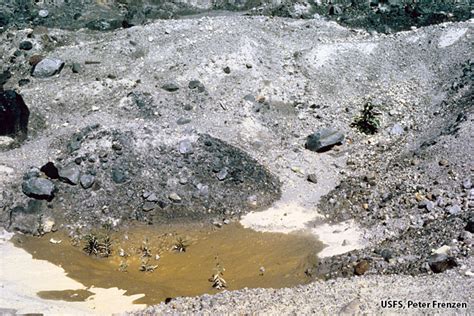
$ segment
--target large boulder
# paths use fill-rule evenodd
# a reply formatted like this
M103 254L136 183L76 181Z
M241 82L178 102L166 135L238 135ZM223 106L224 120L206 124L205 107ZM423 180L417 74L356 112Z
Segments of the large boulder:
M46 58L42 60L34 67L32 75L35 77L42 78L44 78L49 77L59 73L62 69L65 63L61 60L56 58Z
M21 96L17 92L10 90L0 92L0 136L7 136L25 138L27 134L29 115L29 110Z
M25 180L22 184L22 189L24 194L30 197L37 199L41 199L50 200L54 197L54 193L56 189L54 183L47 179L36 177L32 177Z
M319 152L325 151L337 144L341 144L345 137L345 135L331 128L324 128L308 136L306 141L305 148L312 151Z

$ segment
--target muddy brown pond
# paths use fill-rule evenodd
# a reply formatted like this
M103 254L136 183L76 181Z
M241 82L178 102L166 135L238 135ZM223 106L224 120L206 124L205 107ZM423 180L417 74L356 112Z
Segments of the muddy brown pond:
M85 240L73 240L63 232L50 233L42 237L35 237L18 235L13 238L15 245L26 250L36 259L46 260L63 268L68 275L88 287L110 288L115 287L126 290L126 295L141 294L146 295L135 301L136 304L156 304L169 298L219 292L212 277L217 274L225 281L227 290L262 287L269 288L289 287L310 282L311 278L304 272L317 263L316 254L323 248L322 244L309 234L295 234L263 233L244 228L238 224L230 224L219 228L200 225L172 226L149 226L134 225L116 232L97 231L93 233L101 239L106 235L110 237L112 254L108 257L89 255L84 252ZM83 301L93 294L86 290L40 291L39 296L45 299L72 301Z

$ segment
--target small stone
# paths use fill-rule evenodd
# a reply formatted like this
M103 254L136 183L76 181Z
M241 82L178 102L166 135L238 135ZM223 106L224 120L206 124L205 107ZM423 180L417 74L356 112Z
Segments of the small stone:
M147 202L149 201L145 202L143 206L142 207L143 211L148 212L154 210L154 209L156 205L155 203L151 202Z
M198 184L197 187L199 191L199 195L202 196L208 196L209 194L209 187L208 185Z
M52 218L48 217L44 217L46 218L42 218L41 229L43 233L49 233L54 230L53 229L55 224L55 222Z
M304 174L304 172L300 167L296 166L292 166L291 169L293 172L300 174Z
M59 170L59 179L64 182L74 185L78 185L80 178L80 169L75 165L71 164Z
M33 44L29 41L22 41L21 43L20 41L19 48L22 50L31 50L33 48Z
M449 161L446 159L442 159L439 161L439 165L442 166L449 166Z
M223 223L226 225L230 224L230 220L229 219L225 219L224 218Z
M253 195L251 197L250 195L247 199L248 204L253 207L257 207L258 206L257 197L258 196Z
M247 69L250 69L254 67L252 65L247 63L246 66Z
M434 273L440 273L457 266L457 263L453 257L450 257L445 254L433 254L428 260L428 262L429 266Z
M146 197L146 200L149 202L158 202L159 200L156 194L154 193L152 193Z
M399 124L398 123L396 124L391 128L390 133L391 135L395 136L399 136L403 134L404 132L404 131L403 127Z
M446 245L443 245L443 246L437 249L432 253L437 254L441 254L448 255L448 253L451 249L451 247Z
M193 148L191 143L190 140L186 139L181 141L180 140L179 147L179 152L184 155L187 154L192 154L193 152Z
M41 11L40 9L38 13L39 17L44 18L48 17L49 13L49 11L45 9L42 9Z
M227 168L224 168L222 169L218 172L217 177L219 181L223 181L227 177L228 173Z
M189 104L185 104L183 107L184 110L189 111L193 110L194 109L193 105Z
M204 92L205 90L205 88L203 84L198 80L191 80L188 85L189 89L193 89L191 90L197 89L198 92Z
M45 199L49 200L53 198L56 187L50 180L41 178L34 177L27 180L22 183L22 189L24 194L30 197L37 199Z
M120 144L122 143L117 142L113 142L112 147L113 150L117 151L121 151L123 148L124 147Z
M468 189L467 190L471 189L472 185L471 179L469 178L464 180L462 185L464 189Z
M112 178L115 183L120 184L126 182L127 178L125 173L123 170L119 169L113 169L112 172Z
M169 195L169 199L173 201L174 202L180 202L182 200L180 196L176 193L172 193Z
M177 122L178 125L183 125L187 124L191 122L191 119L187 118L184 118L182 117L178 119Z
M318 183L318 180L316 174L310 174L307 176L307 180L312 183L316 183L314 184Z
M380 253L380 254L384 260L388 262L394 257L393 252L392 250L388 249L383 249Z
M95 181L95 177L94 176L89 174L85 174L80 177L80 182L82 187L85 189L91 188Z
M426 210L431 212L432 211L433 211L435 207L435 203L431 201L427 201L426 205L425 206Z
M76 62L72 63L71 69L73 73L80 73L82 69L81 64Z
M333 147L334 145L342 143L345 137L342 133L330 128L326 128L316 132L313 134L308 136L305 146L306 149L317 152L321 152L329 149Z
M26 85L30 83L30 80L26 78L22 78L24 79L20 79L18 82L18 85L21 87Z
M34 77L43 78L49 77L54 75L60 73L65 63L61 60L56 58L46 58L42 60L35 66L32 74Z
M459 205L455 204L450 206L446 209L448 213L450 213L452 215L456 215L460 213L461 211L461 207Z
M370 266L368 261L366 260L360 260L362 261L358 262L354 268L354 273L359 276L365 274L368 270Z
M376 178L377 180L376 174L373 172L367 172L363 177L363 181L373 186L377 184Z
M162 88L163 89L169 92L174 92L178 90L179 90L179 86L177 84L173 83L167 83L163 85Z
M223 68L224 73L229 74L230 74L231 70L230 67L227 66Z

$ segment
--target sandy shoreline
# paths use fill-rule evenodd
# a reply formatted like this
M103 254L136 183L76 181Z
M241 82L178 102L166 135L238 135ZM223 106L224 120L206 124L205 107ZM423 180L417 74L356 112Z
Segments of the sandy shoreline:
M86 289L82 284L68 277L62 268L46 261L33 259L31 255L24 250L14 246L9 240L13 234L2 232L0 236L0 254L2 258L0 273L0 309L15 309L17 314L32 313L42 313L48 315L89 315L94 314L109 315L127 310L136 310L146 307L142 305L134 305L133 301L141 297L141 295L126 296L123 290L116 288L105 289L99 288L89 288L88 290L95 294L84 302L70 302L42 299L35 294L40 291L52 291Z

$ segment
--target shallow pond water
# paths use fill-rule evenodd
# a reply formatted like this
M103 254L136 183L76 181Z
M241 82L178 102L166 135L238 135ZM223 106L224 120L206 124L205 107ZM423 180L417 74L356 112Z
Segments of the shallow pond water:
M116 232L97 231L93 233L99 236L110 236L112 254L105 258L87 255L84 251L84 240L74 242L63 232L52 233L42 237L36 237L17 235L12 239L15 245L26 250L36 259L46 260L63 268L70 277L89 287L111 288L116 287L126 290L126 295L143 294L144 296L133 303L140 304L155 304L179 296L192 296L207 293L217 293L210 278L217 274L226 281L228 291L247 287L254 288L258 287L275 288L287 287L308 283L312 279L304 272L317 263L317 254L324 246L312 236L300 233L296 234L264 233L244 228L238 224L230 224L219 228L207 225L193 225L155 226L134 225ZM88 290L39 291L38 295L45 299L72 301L84 301L93 294ZM180 240L185 247L185 251L178 251L176 247Z

